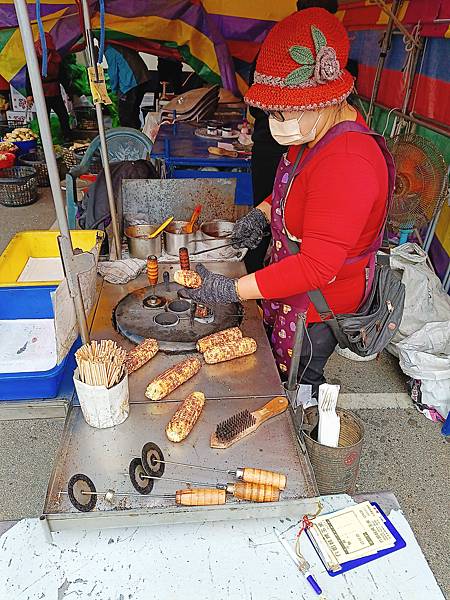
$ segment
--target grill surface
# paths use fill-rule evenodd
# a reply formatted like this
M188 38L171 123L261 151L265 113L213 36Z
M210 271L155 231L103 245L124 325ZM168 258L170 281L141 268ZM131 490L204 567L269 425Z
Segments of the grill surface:
M141 288L132 292L120 300L113 312L113 321L117 331L134 343L139 343L147 338L153 338L157 340L162 351L169 353L175 353L192 352L196 350L196 343L200 338L229 327L237 326L241 323L243 316L243 310L241 304L217 305L213 307L214 319L209 324L195 318L193 327L190 326L189 311L173 310L184 308L185 300L179 300L177 292L185 288L171 281L167 286L163 283L157 285L155 289L156 295L164 297L167 301L166 305L159 308L151 309L145 307L145 300L154 293L152 287ZM173 324L172 322L165 325L166 317L173 317L176 313L180 322ZM171 311L166 313L168 307Z

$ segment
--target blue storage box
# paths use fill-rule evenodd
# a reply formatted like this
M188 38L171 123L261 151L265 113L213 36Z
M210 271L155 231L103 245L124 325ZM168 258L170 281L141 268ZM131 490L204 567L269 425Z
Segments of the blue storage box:
M73 345L70 351L60 364L47 371L8 373L0 373L0 401L24 399L23 400L40 398L44 399L56 397L66 369L75 370L74 352L81 346L79 338ZM6 287L0 288L0 320L21 319L48 319L54 316L51 294L57 286Z

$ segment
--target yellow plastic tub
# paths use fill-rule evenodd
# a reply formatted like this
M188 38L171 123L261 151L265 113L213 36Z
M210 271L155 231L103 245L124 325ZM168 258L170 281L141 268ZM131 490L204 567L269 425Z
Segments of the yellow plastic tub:
M57 239L59 231L45 231L32 231L20 232L13 237L0 257L0 287L11 286L38 286L59 285L62 275L58 279L44 280L38 277L36 281L30 280L30 275L23 280L26 267L31 274L38 271L42 273L58 271L62 273L59 248ZM79 248L84 251L90 251L93 247L101 245L105 232L94 230L73 231L70 233L74 249ZM29 259L49 259L46 261L33 261ZM34 265L34 270L30 269L30 265Z

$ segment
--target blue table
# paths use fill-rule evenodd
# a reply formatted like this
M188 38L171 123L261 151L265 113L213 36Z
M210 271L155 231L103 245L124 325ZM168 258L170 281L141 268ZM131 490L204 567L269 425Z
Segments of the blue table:
M195 135L196 124L178 123L174 125L162 125L159 131L151 152L151 157L165 163L167 177L172 178L236 178L236 187L235 204L253 206L253 197L251 177L250 158L244 157L231 158L212 155L208 151L209 146L216 145L216 141L204 139ZM211 167L219 168L221 171L201 171L197 169Z

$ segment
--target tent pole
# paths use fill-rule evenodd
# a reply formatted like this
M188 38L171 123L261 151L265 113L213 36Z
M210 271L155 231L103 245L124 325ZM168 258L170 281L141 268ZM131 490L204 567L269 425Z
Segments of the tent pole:
M367 123L369 127L371 127L374 110L379 88L382 73L387 54L390 48L393 29L394 27L394 16L396 16L402 0L394 0L392 6L387 27L383 37L383 40L379 56L374 80L370 102L367 115Z
M31 28L27 7L26 0L14 0L15 7L27 62L31 86L38 119L41 139L49 176L50 184L60 233L59 240L62 260L71 296L73 301L79 329L83 343L89 342L89 335L80 285L77 273L73 271L74 261L73 249L60 182L58 169L53 147L53 143L40 73L40 69L35 49L33 35Z
M95 102L96 113L101 147L102 163L105 175L108 200L111 218L116 258L121 259L121 243L116 206L111 176L105 132L101 102ZM90 15L87 0L82 0L84 28L90 66L94 68L96 80L98 80L97 60L95 53L90 22Z

